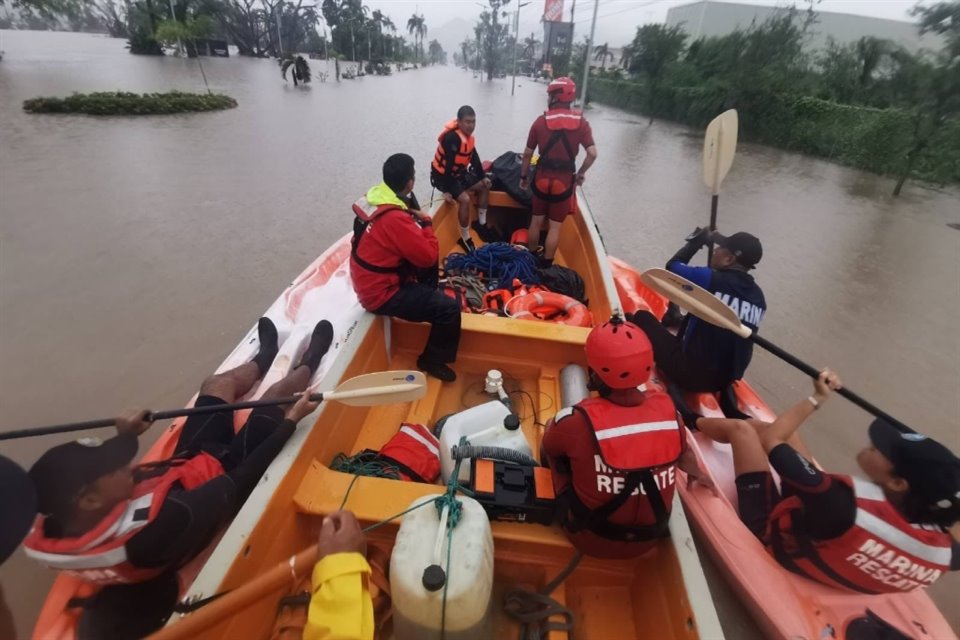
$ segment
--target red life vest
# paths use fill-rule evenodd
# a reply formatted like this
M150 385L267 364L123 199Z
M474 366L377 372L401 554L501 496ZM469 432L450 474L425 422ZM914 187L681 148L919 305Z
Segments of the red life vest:
M574 477L564 499L569 505L567 528L574 532L585 529L605 538L623 541L641 541L665 536L675 488L675 465L683 450L684 436L672 401L665 393L647 393L643 404L630 406L619 405L602 398L587 399L559 413L557 419L562 419L565 412L579 411L584 415L592 430L599 452L594 474L587 477ZM610 522L609 517L618 511L631 499L641 500L636 521L628 526ZM593 510L586 506L579 496L590 495L603 500L610 493L614 497Z
M554 108L544 112L546 128L553 132L547 142L540 150L540 157L537 164L537 174L531 186L532 192L539 198L547 202L557 203L565 201L573 194L576 187L573 176L576 170L575 160L578 151L570 141L566 132L578 130L582 123L582 111L566 108ZM560 157L550 152L559 143L565 152Z
M548 129L552 131L567 130L571 131L576 130L581 126L582 120L582 111L568 108L552 108L544 112L545 123Z
M402 259L394 266L372 264L359 256L358 249L361 239L376 218L390 211L407 211L401 207L390 203L377 206L370 204L365 197L361 197L352 207L355 216L352 241L351 242L351 257L355 263L364 269L375 273L388 274L400 274L405 264Z
M438 137L438 147L431 166L439 175L444 175L446 171L446 151L443 146L444 139L450 131L455 131L460 139L460 145L453 161L453 174L459 174L466 170L470 164L475 148L475 140L473 135L467 136L459 129L457 118L447 123Z
M848 476L832 475L833 480L852 486L856 500L856 513L854 525L839 537L827 540L813 540L793 534L793 515L802 508L799 498L794 495L779 502L769 517L767 550L786 568L823 584L840 590L870 594L903 592L930 585L951 568L951 535L939 529L927 528L909 523L884 496L882 488L872 483Z
M433 483L440 474L439 441L425 426L419 424L403 423L397 433L379 450L379 457L385 459L391 463L395 463L403 480L428 483Z
M85 581L105 585L142 582L154 578L170 568L139 568L128 562L125 544L144 527L155 519L168 493L175 484L186 490L191 490L223 474L223 468L215 458L204 452L186 460L170 460L164 472L136 483L131 498L119 504L94 528L77 538L53 538L44 534L45 516L39 516L23 545L28 556L51 568L62 570Z

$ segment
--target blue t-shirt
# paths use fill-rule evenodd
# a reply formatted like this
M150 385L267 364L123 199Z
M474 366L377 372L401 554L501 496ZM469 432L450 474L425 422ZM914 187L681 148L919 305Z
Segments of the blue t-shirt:
M684 352L696 361L726 377L731 381L741 379L752 357L752 342L729 331L715 326L688 315L682 340ZM734 311L744 324L756 331L766 310L765 298L762 291L750 274L739 270L718 270L707 267L691 266L677 260L667 264L667 269L687 279L712 293Z

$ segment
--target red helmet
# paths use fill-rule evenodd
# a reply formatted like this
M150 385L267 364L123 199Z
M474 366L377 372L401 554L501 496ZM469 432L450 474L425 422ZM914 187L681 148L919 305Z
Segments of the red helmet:
M555 101L563 103L572 103L576 98L576 84L570 77L561 77L551 81L548 87L547 92L551 99L551 101Z
M613 389L627 389L636 387L644 383L650 378L654 362L652 345L644 332L634 324L622 320L615 315L611 320L592 329L586 341L585 347L588 365L607 386Z

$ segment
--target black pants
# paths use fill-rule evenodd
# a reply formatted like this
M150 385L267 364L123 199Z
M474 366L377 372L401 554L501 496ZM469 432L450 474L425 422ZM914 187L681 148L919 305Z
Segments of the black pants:
M412 322L430 322L432 326L425 348L420 357L425 362L440 364L455 362L459 345L461 329L460 307L455 300L439 292L433 282L432 286L419 282L402 284L398 291L383 305L373 312L377 314L393 316Z
M681 337L672 335L667 328L662 325L652 313L645 311L638 311L631 317L631 321L642 329L648 337L653 347L656 366L668 377L670 381L686 391L705 392L716 392L725 389L731 381L711 367L709 363L703 363L695 360L683 351Z

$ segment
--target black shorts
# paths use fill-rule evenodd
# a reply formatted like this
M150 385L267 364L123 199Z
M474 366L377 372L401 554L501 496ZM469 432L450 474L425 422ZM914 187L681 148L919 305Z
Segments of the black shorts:
M259 407L252 410L245 424L239 432L234 431L234 411L225 411L208 414L189 416L182 427L174 454L195 454L205 452L219 459L227 471L236 467L254 449L267 438L270 434L284 419L284 408L277 406L272 407ZM195 403L195 407L201 407L228 404L223 399L208 395L200 395Z
M447 177L439 174L431 169L431 184L438 190L444 193L450 193L455 200L465 191L469 189L479 182L481 178L472 172L467 171L451 177Z
M782 499L771 472L753 472L740 475L735 479L739 504L738 508L740 519L757 538L765 542L767 526L770 515L777 503Z

